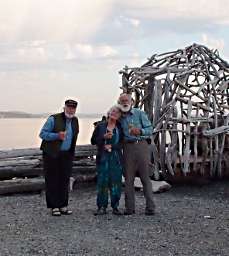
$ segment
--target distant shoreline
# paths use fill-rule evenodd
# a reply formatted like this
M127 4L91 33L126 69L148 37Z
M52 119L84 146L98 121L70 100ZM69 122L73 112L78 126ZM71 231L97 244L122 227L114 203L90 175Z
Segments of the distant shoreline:
M22 112L4 111L0 111L0 119L25 119L38 118L36 119L43 118L47 118L47 117L52 114L50 113L37 114L33 114ZM79 118L85 119L88 118L96 118L101 119L103 115L104 114L96 114L92 113L87 114L79 113L75 115Z

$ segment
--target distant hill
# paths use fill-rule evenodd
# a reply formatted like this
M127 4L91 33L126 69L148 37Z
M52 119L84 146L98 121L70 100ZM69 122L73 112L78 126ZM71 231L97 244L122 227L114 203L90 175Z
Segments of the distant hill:
M45 118L49 116L51 114L49 113L33 114L24 112L16 111L0 111L0 118ZM82 118L96 118L101 119L101 118L103 114L87 113L89 114L79 113L78 112L77 117Z

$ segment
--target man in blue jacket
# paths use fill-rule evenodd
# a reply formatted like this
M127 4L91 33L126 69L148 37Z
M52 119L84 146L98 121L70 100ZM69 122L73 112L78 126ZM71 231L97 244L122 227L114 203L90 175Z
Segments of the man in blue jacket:
M64 112L52 115L49 117L41 130L40 135L41 140L42 138L41 149L43 152L43 160L45 176L46 190L46 199L47 207L52 209L52 216L59 216L62 214L68 215L72 213L68 208L69 191L68 190L69 185L69 181L72 169L72 163L74 155L76 143L79 131L78 120L75 116L76 108L78 103L75 101L70 99L65 101Z
M155 206L154 206L152 190L152 184L149 177L149 171L150 155L147 140L149 140L152 134L152 125L147 116L145 112L137 108L132 108L132 100L131 95L124 93L120 95L118 103L121 105L123 113L121 120L121 125L123 130L124 136L123 154L124 162L125 188L125 205L126 209L124 213L126 215L130 215L135 213L134 183L135 177L138 172L143 186L144 197L145 195L146 202L145 215L153 215Z

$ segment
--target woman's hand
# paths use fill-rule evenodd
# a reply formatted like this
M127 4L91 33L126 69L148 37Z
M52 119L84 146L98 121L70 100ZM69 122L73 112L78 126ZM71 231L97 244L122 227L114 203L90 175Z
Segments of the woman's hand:
M113 133L110 131L105 134L104 135L104 139L112 139L112 137Z
M109 144L105 144L107 145L104 145L105 150L109 152L111 152L112 148L113 147Z

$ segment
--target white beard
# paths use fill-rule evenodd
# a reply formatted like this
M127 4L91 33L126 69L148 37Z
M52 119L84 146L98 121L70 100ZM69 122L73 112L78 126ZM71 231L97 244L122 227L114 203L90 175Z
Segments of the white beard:
M124 105L126 106L120 105L121 111L125 113L130 111L131 107L131 105Z
M76 115L74 114L70 114L66 113L66 110L65 112L65 116L70 119L71 119Z

